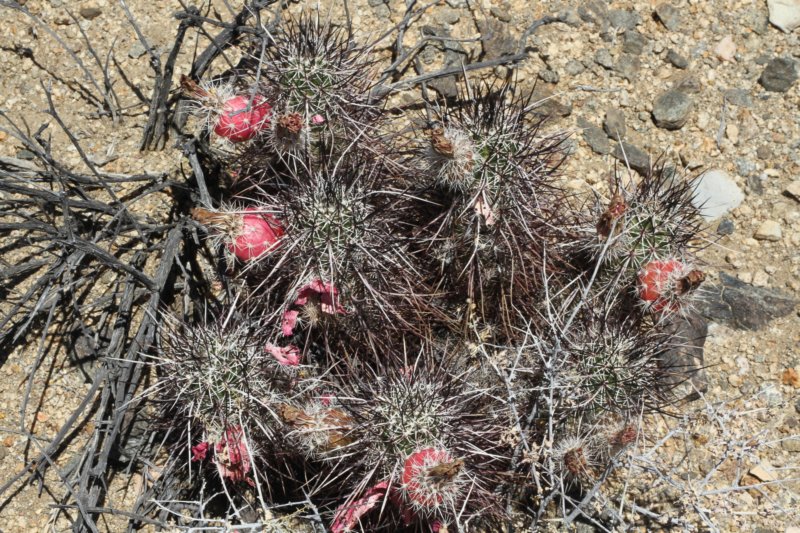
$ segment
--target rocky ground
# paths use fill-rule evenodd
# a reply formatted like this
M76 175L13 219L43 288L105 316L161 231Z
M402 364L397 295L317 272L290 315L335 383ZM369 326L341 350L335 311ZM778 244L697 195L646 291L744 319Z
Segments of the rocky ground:
M541 113L552 117L547 129L572 131L564 178L573 190L609 195L609 177L630 167L633 180L655 159L675 167L678 176L698 177L698 202L703 202L709 226L703 267L708 275L700 310L710 321L705 352L707 387L701 398L684 406L693 417L657 420L648 436L653 443L666 434L672 436L655 452L665 470L683 485L657 491L631 474L626 497L662 515L685 516L708 529L771 532L800 532L800 388L800 321L796 305L800 295L800 34L800 3L796 0L549 1L448 0L431 7L405 38L409 47L424 37L438 36L421 52L419 68L428 70L515 53L526 27L547 14L560 21L543 26L527 39L528 58L515 69L522 86L534 88ZM138 151L146 110L137 93L149 98L154 81L147 57L117 2L110 1L27 0L27 15L0 4L3 30L0 37L0 109L33 130L48 122L55 152L69 164L80 168L80 156L48 115L44 87L52 87L53 102L64 121L76 129L89 157L109 172L165 171L177 175L186 164L174 146L158 152ZM20 397L36 350L19 350L0 359L0 480L21 468L25 452L57 431L87 387L85 375L63 361L53 361L47 383L35 382L34 393L41 401L20 414ZM46 529L56 495L39 494L38 487L23 487L8 504L0 504L0 529L6 533ZM64 46L98 77L93 49L102 63L112 56L110 76L125 112L120 118L102 116L82 96L81 85L91 84ZM170 15L181 3L126 0L148 40L166 55L178 24ZM402 18L403 1L355 0L349 4L357 34L364 41L378 36ZM16 142L8 123L0 122L0 156L26 159L30 155ZM452 79L430 83L431 89L447 96L457 89ZM177 60L176 77L189 70L191 45ZM211 1L209 16L229 17L225 2ZM321 12L341 17L339 2L324 2ZM411 96L400 92L391 98L391 105L403 105ZM125 498L122 482L111 498ZM316 1L293 7L315 9ZM36 435L31 445L25 432Z

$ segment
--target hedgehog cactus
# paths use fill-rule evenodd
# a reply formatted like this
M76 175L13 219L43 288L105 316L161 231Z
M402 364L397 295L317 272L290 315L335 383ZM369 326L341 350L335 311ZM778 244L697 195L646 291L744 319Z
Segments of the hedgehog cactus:
M221 176L237 173L237 180L215 184L221 206L234 199L250 207L243 210L195 208L192 215L231 258L221 307L238 301L249 313L233 308L220 320L201 326L174 326L165 336L158 363L164 415L196 425L174 445L185 457L213 459L224 481L239 481L230 509L243 499L277 504L304 501L315 506L315 518L334 531L456 528L497 530L508 515L508 503L530 496L569 510L577 500L565 492L595 482L612 457L640 437L639 418L672 403L669 352L675 341L663 317L680 318L704 275L693 267L701 224L689 184L657 168L637 184L613 183L613 194L586 209L557 180L565 135L545 132L542 121L530 115L530 98L512 81L466 87L462 96L446 104L426 101L428 121L421 127L392 127L372 78L374 49L359 47L345 29L308 18L277 26L263 54L234 68L232 79L253 90L238 92L231 84L183 83L187 95L215 113L209 128L239 144L214 158ZM269 492L258 484L268 478Z

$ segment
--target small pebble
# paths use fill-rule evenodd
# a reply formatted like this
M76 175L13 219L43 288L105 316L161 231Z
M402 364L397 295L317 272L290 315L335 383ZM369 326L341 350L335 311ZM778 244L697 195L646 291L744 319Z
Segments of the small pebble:
M594 57L594 61L598 64L604 68L609 69L613 68L614 64L613 59L609 50L605 48L601 48L595 53Z
M659 21L670 31L677 31L680 27L681 20L680 19L680 12L678 8L666 2L665 2L658 5L655 9L655 14Z
M670 130L676 130L681 128L686 122L693 107L693 100L686 93L676 90L670 90L658 96L653 105L653 116L655 124L659 127Z
M795 180L787 186L784 192L788 196L795 200L800 202L800 180Z
M775 242L776 241L780 241L782 237L782 231L781 226L778 222L771 220L763 221L756 231L753 236L755 239Z
M666 60L675 67L679 69L686 69L689 65L689 61L683 56L673 49L669 49L666 56Z
M81 8L79 12L82 17L88 20L91 20L98 17L102 14L102 10L97 7L85 7Z
M607 135L612 139L617 140L625 137L626 129L624 113L620 110L615 108L611 108L606 112L603 124L603 128Z
M735 225L733 221L727 218L723 218L720 222L716 230L717 234L725 236L726 235L730 235L734 233L735 229Z
M764 89L771 92L787 92L798 78L797 63L791 58L775 58L769 62L758 80Z
M736 53L736 46L731 35L727 35L714 47L714 53L720 60L729 62L733 61Z

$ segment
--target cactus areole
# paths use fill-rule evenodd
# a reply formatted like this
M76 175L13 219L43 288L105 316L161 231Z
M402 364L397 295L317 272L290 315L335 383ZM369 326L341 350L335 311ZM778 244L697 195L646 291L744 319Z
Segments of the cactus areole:
M248 95L238 95L226 101L214 128L216 134L234 143L247 141L254 137L263 129L269 125L269 114L272 107L261 95L255 95L252 100L252 105Z

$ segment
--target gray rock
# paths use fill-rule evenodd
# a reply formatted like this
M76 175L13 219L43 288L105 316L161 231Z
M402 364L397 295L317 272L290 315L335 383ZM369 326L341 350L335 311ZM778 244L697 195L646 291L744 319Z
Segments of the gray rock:
M531 97L532 107L531 112L535 115L543 117L557 116L562 117L569 116L572 111L572 105L561 102L558 98L554 97L552 91L543 86L535 89Z
M680 129L686 122L693 107L693 100L685 92L676 90L670 90L658 96L653 105L653 116L655 124L659 127L666 129L673 130Z
M787 92L798 78L798 74L796 62L791 58L776 58L770 61L767 65L758 81L767 91L776 92Z
M623 36L624 42L622 50L623 52L635 55L639 55L643 53L644 48L647 43L647 39L642 34L635 30L631 29L626 31Z
M768 32L769 24L767 14L761 9L745 9L741 14L741 20L740 24L745 27L750 29L759 36L764 35Z
M84 7L79 10L79 13L84 19L91 20L98 17L102 14L102 10L97 7Z
M555 84L559 82L560 78L557 72L549 69L546 69L539 71L538 75L541 79L547 83Z
M758 287L743 282L723 272L719 272L720 284L703 285L698 292L697 309L704 316L710 320L725 324L736 329L749 330L758 330L764 328L771 320L785 316L793 312L798 302L786 293L773 288Z
M679 78L675 83L673 90L682 92L688 94L699 94L703 88L702 84L699 79L695 76L687 74Z
M800 413L800 398L795 404L795 411L798 413Z
M595 53L594 57L594 61L602 67L610 70L614 67L614 62L610 52L607 48L601 48Z
M582 62L573 59L568 62L565 66L565 72L570 75L577 75L583 72L585 68Z
M439 11L439 17L444 23L452 25L457 23L460 19L461 15L460 11L455 9L446 8Z
M367 0L368 5L371 7L377 7L381 5L384 5L388 3L388 0Z
M704 366L704 346L708 332L708 324L705 318L697 312L693 311L684 316L679 315L666 325L666 332L671 335L670 348L664 355L662 364L668 372L663 378L666 384L676 387L675 392L686 400L694 400L708 390L708 382Z
M31 161L36 159L36 154L30 151L25 149L22 149L17 152L16 157L19 159L27 161Z
M582 130L582 137L589 147L596 153L603 155L609 154L611 150L611 147L608 139L602 129L584 119L580 118L577 123Z
M624 53L620 55L618 60L614 65L613 70L620 76L632 82L634 82L638 76L641 68L641 62L639 57L631 54Z
M704 173L694 184L694 194L692 200L693 205L700 210L701 215L707 220L713 220L719 218L730 210L739 206L745 198L744 194L738 186L733 178L724 171L719 169L715 169Z
M674 6L666 2L665 2L658 5L655 9L655 14L659 21L670 31L676 31L680 29L681 23L680 10Z
M724 236L733 234L735 230L735 225L733 221L727 218L723 218L720 222L717 228L716 233Z
M611 27L620 29L631 30L643 22L638 13L634 11L614 9L615 10L609 10L607 14L607 19Z
M772 157L773 153L770 147L766 145L758 146L756 153L757 157L761 160L766 160Z
M490 13L494 16L499 20L503 22L510 22L512 18L511 15L512 10L507 7L503 8L495 6L490 9Z
M620 161L624 164L628 164L631 169L644 176L648 174L651 167L651 160L650 155L640 148L632 144L623 142L615 145L611 155L616 159Z
M132 44L128 51L128 55L130 58L137 59L145 54L147 51L140 41L136 41L136 42Z
M625 138L626 129L624 113L620 110L615 108L611 108L606 111L603 123L603 129L610 138L614 140Z
M764 192L763 177L756 174L752 174L747 176L746 180L749 190L753 193L757 195L762 195Z
M786 33L790 33L795 29L800 27L800 0L767 0L769 12L769 21L774 25Z
M741 88L734 88L724 91L723 96L726 101L738 107L750 108L753 106L753 102L748 90Z
M578 7L578 15L584 22L602 25L607 21L608 10L607 3L603 0L588 0Z
M375 12L376 16L382 19L387 19L391 17L391 10L387 4L380 4L373 8Z
M669 49L666 55L666 60L675 67L679 69L684 69L688 68L689 64L688 59L683 56L673 49Z
M518 43L517 39L511 35L508 24L503 23L496 19L492 18L484 18L477 21L478 30L484 39L481 44L484 52L484 59L489 60L495 59L505 55L510 55L516 52Z
M582 20L577 9L573 8L568 8L560 12L559 12L557 16L560 21L572 27L580 27L582 23Z

